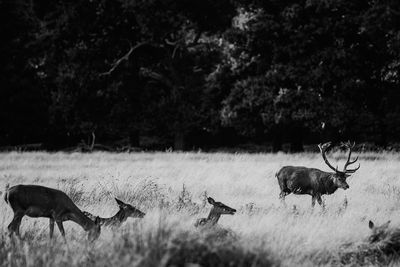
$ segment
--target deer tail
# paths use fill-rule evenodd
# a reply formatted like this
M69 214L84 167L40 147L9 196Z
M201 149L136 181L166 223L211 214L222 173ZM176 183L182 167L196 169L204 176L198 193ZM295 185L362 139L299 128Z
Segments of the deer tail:
M5 187L4 198L4 199L7 204L9 204L8 196L9 194L9 186L10 188L9 183L7 183Z

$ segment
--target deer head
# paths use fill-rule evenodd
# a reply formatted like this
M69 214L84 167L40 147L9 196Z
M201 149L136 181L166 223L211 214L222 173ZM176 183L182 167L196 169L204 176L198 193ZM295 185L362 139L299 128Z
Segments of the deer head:
M120 208L120 210L123 210L126 217L141 218L145 217L145 213L136 208L129 204L125 203L122 201L116 198L115 199Z
M388 228L389 228L390 220L384 224L380 226L375 226L375 224L371 221L369 221L369 227L371 230L371 234L368 239L369 242L372 243L377 242L386 238L386 237L389 233Z
M349 151L346 163L345 163L342 171L338 171L338 167L334 168L329 162L327 159L326 154L327 150L331 147L331 142L326 142L328 143L320 144L318 146L319 148L322 156L327 166L335 172L331 177L336 186L345 190L349 188L349 186L346 181L346 179L360 168L360 163L357 168L352 169L348 169L348 166L355 163L358 159L358 157L357 157L353 160L351 160L352 149L354 148L355 144L355 143L351 144L350 142L343 143L342 141L341 146L342 147L346 147Z
M220 202L216 202L213 198L209 197L208 196L207 201L213 206L211 209L209 214L207 218L201 218L196 221L195 225L196 227L201 226L207 225L211 226L216 225L221 215L226 214L232 215L235 214L236 210L232 208L227 206L224 204Z
M235 214L236 210L227 206L224 204L220 202L216 202L213 198L209 197L207 199L210 204L213 205L213 212L215 212L217 214L227 214L231 215Z

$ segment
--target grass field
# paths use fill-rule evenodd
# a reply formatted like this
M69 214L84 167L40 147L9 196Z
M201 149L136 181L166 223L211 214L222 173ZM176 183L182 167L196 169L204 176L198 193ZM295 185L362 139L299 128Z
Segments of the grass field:
M286 198L287 206L282 206L278 198L279 190L275 174L283 165L301 165L328 170L319 154L263 154L147 153L118 154L104 153L82 154L48 153L2 153L0 157L0 190L3 191L6 184L37 184L61 189L69 195L80 208L105 217L113 215L118 209L113 197L118 197L147 213L144 219L130 219L118 230L103 229L100 238L92 244L88 244L86 233L78 225L66 221L67 246L63 241L56 227L55 233L56 239L51 245L49 239L48 219L23 218L21 228L23 242L10 242L7 233L7 227L12 217L12 211L2 199L0 206L0 266L166 266L170 265L183 266L192 264L229 266L299 266L345 264L349 265L360 264L355 258L345 262L341 261L340 251L343 244L363 242L369 235L368 221L372 220L378 224L391 220L393 226L400 226L400 155L388 153L365 153L360 155L361 169L348 179L350 189L346 191L338 189L334 195L325 196L326 208L324 213L319 206L311 210L311 196L290 195ZM205 194L239 211L233 216L222 216L218 224L231 232L227 237L220 237L218 230L207 232L196 229L193 225L197 218L206 217L211 206L205 202ZM338 152L330 155L331 162L343 165L345 155ZM397 265L397 258L391 258L386 263ZM378 264L365 259L364 264ZM346 209L345 198L348 204Z

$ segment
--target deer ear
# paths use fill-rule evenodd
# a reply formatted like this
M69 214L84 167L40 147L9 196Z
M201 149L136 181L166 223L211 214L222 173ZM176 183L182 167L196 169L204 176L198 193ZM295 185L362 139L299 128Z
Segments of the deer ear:
M115 199L117 203L120 207L124 207L126 204L120 200L116 198Z
M213 198L209 197L207 199L210 204L213 205L215 204L215 200Z
M372 229L374 228L374 224L370 219L369 224L369 228Z

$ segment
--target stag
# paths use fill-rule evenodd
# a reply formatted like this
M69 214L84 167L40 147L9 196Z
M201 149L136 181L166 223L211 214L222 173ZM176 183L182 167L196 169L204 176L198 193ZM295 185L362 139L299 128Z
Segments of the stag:
M236 210L232 208L227 206L224 204L220 202L216 202L213 198L209 197L208 196L207 200L212 206L212 207L209 214L207 218L201 218L196 221L195 225L196 227L201 226L212 226L216 225L222 214L227 214L231 215L235 214Z
M288 166L282 167L276 175L281 190L280 195L280 199L284 202L285 197L291 193L296 194L307 194L312 196L312 207L315 207L315 201L324 208L323 202L321 196L325 194L332 194L339 188L346 190L349 186L346 181L349 176L357 171L360 167L360 165L356 168L352 169L348 169L349 166L355 163L358 159L358 157L351 161L352 148L353 150L355 143L351 144L351 142L341 143L341 146L347 148L349 151L347 160L342 171L338 171L338 167L334 168L327 159L326 154L327 150L331 147L331 142L318 145L324 161L328 167L335 172L326 172L318 169L299 166Z
M88 232L88 237L89 241L93 241L99 237L100 233L100 221L98 217L93 221L84 214L65 193L59 190L37 185L17 185L9 188L8 184L6 187L5 198L6 203L12 208L14 215L12 220L8 227L10 236L14 233L19 237L20 235L19 230L22 218L26 215L33 218L42 217L49 218L50 220L49 226L50 230L50 239L52 238L54 230L54 223L56 222L60 232L65 241L65 231L62 222L70 220L80 225L84 230Z
M126 203L116 198L115 199L120 209L119 210L115 215L109 218L105 218L99 217L100 223L101 226L112 227L120 227L129 217L134 218L142 218L146 215L143 212L129 204ZM82 211L85 215L93 220L97 217L96 216L86 211Z

